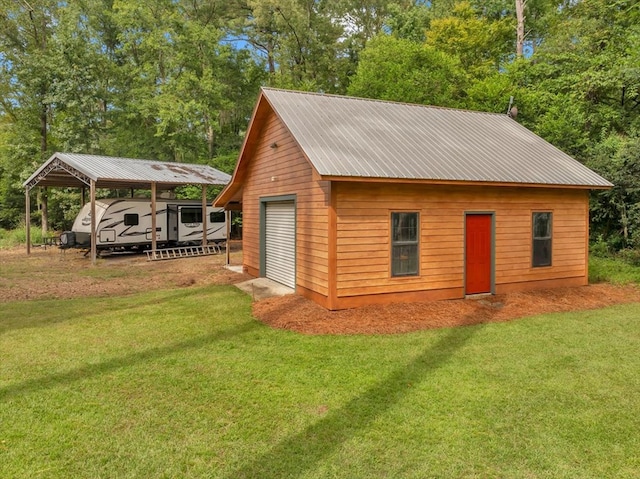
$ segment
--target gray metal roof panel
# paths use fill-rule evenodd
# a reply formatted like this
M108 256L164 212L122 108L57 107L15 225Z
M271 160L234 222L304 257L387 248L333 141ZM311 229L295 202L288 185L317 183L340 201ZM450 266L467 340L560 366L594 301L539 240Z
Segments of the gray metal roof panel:
M116 157L70 153L56 153L35 172L29 179L24 182L25 187L35 178L55 159L59 160L97 182L104 181L116 182L116 181L145 183L154 182L168 184L192 184L223 185L229 183L231 176L207 165L198 165Z
M514 183L604 187L613 186L608 181L505 115L319 94L263 88L263 93L277 114L282 119L320 175L354 177Z

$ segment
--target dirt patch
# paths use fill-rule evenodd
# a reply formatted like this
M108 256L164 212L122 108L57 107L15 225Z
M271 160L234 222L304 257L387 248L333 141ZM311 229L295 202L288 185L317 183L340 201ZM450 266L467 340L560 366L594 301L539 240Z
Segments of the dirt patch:
M596 284L584 287L554 289L494 296L473 300L459 300L374 306L331 312L304 298L293 295L263 300L253 303L253 315L271 327L291 330L306 334L392 334L434 328L502 321L543 313L595 309L619 303L640 302L640 288L633 286L618 286L607 284ZM145 255L116 255L99 259L94 267L84 253L72 250L62 252L56 248L35 248L28 257L23 249L0 250L0 304L17 300L123 295L151 290L195 287L216 284L236 284L251 278L246 275L233 272L223 267L225 260L225 254L173 260L149 262ZM233 244L231 256L232 264L242 264L242 252L239 244Z
M608 284L598 284L582 287L565 288L492 296L481 299L458 300L374 306L331 312L304 298L297 296L289 296L267 299L253 304L253 315L273 327L291 330L306 334L393 334L427 329L503 321L544 313L595 309L621 303L640 302L640 289L635 286L616 286Z
M92 265L90 258L80 251L72 250L63 251L56 248L34 248L28 257L23 249L0 250L0 303L18 300L53 299L121 295L160 289L183 288L213 284L232 284L249 279L247 275L235 273L224 268L225 254L149 262L145 254L124 254L107 256L99 258L96 265ZM232 263L242 263L242 253L240 247L232 247L231 259Z

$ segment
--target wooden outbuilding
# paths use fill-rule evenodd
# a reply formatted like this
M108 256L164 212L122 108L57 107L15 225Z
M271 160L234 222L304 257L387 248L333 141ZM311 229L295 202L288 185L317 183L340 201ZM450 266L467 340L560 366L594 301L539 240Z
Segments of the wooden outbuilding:
M272 278L331 310L380 303L460 298L477 294L496 294L538 288L585 285L588 281L589 189L611 188L612 184L505 115L264 88L260 93L233 178L213 204L243 211L243 266L250 275Z

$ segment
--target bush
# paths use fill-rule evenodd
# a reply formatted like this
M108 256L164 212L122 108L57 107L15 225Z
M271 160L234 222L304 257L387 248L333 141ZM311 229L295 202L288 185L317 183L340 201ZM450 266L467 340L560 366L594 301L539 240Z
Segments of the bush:
M610 257L611 253L611 249L608 243L604 239L602 235L598 235L597 239L591 243L589 248L590 254L594 256L603 258Z
M616 254L621 260L630 265L635 266L640 266L640 250L636 249L623 249Z
M592 256L589 261L589 283L607 282L615 284L640 284L640 268L625 261L619 255L606 258L596 256Z
M24 224L17 228L12 230L0 229L0 248L5 249L15 247L26 244L26 228ZM42 232L40 228L31 226L31 244L37 244L42 243Z

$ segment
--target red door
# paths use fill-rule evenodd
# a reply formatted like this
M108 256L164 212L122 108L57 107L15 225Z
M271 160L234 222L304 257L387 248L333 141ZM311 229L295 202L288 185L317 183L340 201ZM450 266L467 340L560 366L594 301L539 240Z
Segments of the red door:
M470 294L487 293L491 292L491 279L492 261L491 254L492 250L491 246L492 236L492 216L486 214L466 215L466 250L465 267L466 275L465 294Z

